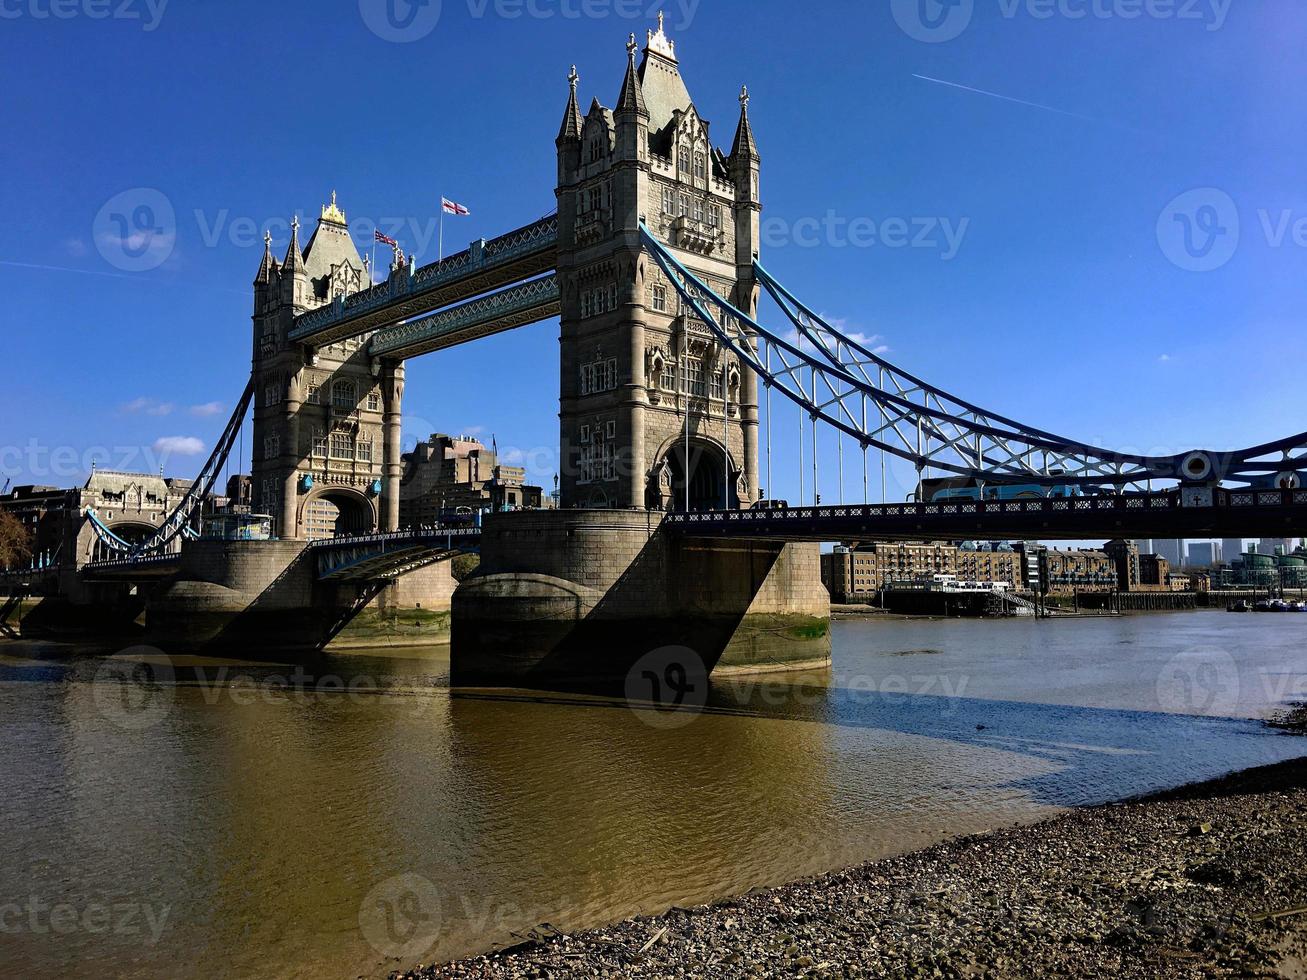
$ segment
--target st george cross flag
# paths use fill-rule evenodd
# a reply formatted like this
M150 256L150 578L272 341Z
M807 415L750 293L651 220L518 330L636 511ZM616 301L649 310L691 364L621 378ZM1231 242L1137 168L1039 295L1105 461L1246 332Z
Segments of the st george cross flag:
M442 197L441 204L443 212L459 216L466 216L470 215L469 209L462 205Z

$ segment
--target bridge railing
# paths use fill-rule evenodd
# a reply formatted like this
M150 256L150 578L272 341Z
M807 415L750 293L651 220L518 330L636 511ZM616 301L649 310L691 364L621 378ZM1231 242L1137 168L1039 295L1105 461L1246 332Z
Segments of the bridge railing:
M476 243L473 247L417 269L410 275L394 276L363 291L337 299L325 306L296 317L289 334L290 340L303 340L337 323L367 314L390 304L455 282L471 272L487 270L553 246L557 242L558 220L556 214L489 241Z
M856 518L886 518L1042 514L1050 515L1113 512L1163 512L1198 507L1261 508L1307 507L1307 490L1266 490L1246 491L1214 489L1208 497L1194 498L1181 489L1155 493L1005 501L946 501L923 503L840 505L678 513L667 514L666 523L678 527L700 524L760 524L823 519Z
M427 525L393 532L383 532L365 535L324 538L312 541L307 545L311 549L335 548L410 542L436 538L472 538L481 536L480 527Z

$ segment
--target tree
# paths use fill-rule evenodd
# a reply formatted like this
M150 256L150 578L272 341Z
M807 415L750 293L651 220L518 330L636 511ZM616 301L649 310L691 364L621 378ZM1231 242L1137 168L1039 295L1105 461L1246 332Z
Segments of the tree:
M14 568L21 567L30 559L32 542L30 533L19 520L7 511L0 510L0 568Z
M452 561L452 575L456 581L461 582L468 578L479 566L481 557L477 554L461 554L454 557Z

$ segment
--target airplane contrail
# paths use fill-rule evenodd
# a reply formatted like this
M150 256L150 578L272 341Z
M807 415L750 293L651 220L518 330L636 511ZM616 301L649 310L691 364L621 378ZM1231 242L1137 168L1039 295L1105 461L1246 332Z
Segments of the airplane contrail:
M1131 128L1110 121L1013 97L945 80L913 73L912 77L929 82L1009 102L1087 121L1127 129Z
M90 275L116 278L142 280L141 276L122 273L116 273L97 270L80 269L50 265L37 264L0 259L0 266L4 266L37 270L63 272L85 275Z
M73 268L54 265L30 263L0 259L0 267L10 267L46 271L60 272L81 275L115 278L129 280L149 285L162 286L187 285L189 287L197 285L201 288L211 291L245 295L244 291L226 287L214 286L207 284L192 284L160 281L141 274L118 273L98 270Z

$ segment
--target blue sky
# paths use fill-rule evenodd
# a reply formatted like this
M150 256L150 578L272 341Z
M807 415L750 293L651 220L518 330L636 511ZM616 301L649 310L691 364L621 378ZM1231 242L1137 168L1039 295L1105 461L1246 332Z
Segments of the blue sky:
M762 156L768 267L814 307L888 347L891 359L964 397L1040 427L1114 447L1167 452L1248 445L1300 430L1307 296L1307 61L1307 7L1259 0L988 0L795 3L686 0L665 5L684 74L717 144L730 147L743 82ZM8 375L0 394L0 481L72 484L87 460L146 470L166 448L169 474L193 475L220 430L249 369L250 287L268 225L281 255L293 211L312 221L334 188L351 219L376 219L423 262L436 258L432 224L441 194L470 206L472 217L446 221L446 250L520 225L553 209L554 142L574 61L584 101L616 102L628 31L643 37L658 5L641 0L455 0L411 9L405 0L228 0L0 0L0 68L7 142L0 249ZM551 484L557 440L557 327L551 321L410 364L407 432L477 431L523 453L534 479ZM164 202L175 216L163 254L125 258L104 215L123 202ZM794 409L778 409L772 494L798 499ZM849 241L847 222L933 227L925 248ZM822 470L823 500L839 499L833 461ZM849 451L847 499L862 498ZM890 497L901 497L911 475L892 473ZM1198 222L1187 246L1177 209Z

